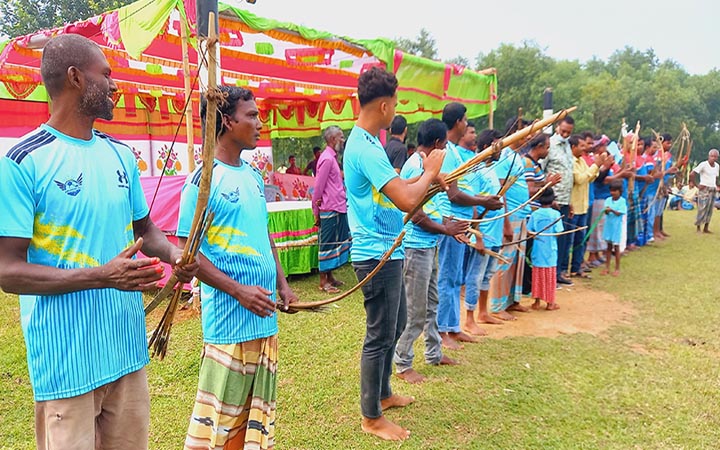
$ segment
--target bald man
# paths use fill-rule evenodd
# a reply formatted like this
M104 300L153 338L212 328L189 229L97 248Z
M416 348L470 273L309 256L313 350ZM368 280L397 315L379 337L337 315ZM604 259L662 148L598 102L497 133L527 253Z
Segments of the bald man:
M28 366L35 400L35 429L38 449L86 450L94 448L113 449L148 449L149 399L145 365L149 362L141 291L152 287L164 275L160 260L176 265L182 251L168 242L162 232L151 222L132 148L92 128L96 118L112 120L116 86L111 76L111 68L97 45L82 36L69 34L50 39L43 52L41 75L54 107L49 121L24 137L0 159L0 191L6 199L0 205L0 286L6 292L20 294L21 322L26 342ZM174 268L182 281L189 281L197 271L197 265ZM134 258L139 250L152 257Z

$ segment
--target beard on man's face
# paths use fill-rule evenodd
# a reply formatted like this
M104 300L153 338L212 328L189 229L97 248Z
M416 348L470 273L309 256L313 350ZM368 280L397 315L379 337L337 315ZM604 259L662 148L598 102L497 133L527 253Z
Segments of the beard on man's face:
M79 107L81 112L87 116L98 119L113 120L113 115L114 103L110 97L112 94L109 88L104 88L98 83L92 82L88 82L86 90L81 98Z

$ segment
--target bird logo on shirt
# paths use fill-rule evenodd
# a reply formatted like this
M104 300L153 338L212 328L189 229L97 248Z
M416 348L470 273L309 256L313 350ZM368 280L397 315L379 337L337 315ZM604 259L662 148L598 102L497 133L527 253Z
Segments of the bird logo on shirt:
M232 203L237 203L239 200L240 195L239 188L236 188L234 191L226 193L221 193L222 196L227 200Z
M82 178L83 176L81 172L77 179L69 179L64 182L54 180L55 184L65 193L70 196L76 196L80 193L82 186Z

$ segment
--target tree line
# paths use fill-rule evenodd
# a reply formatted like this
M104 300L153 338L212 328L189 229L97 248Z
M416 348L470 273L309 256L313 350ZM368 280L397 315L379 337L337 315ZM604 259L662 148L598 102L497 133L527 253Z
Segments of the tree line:
M553 91L555 109L577 105L579 110L573 114L576 121L576 130L588 130L598 134L605 134L612 139L618 139L623 118L633 129L637 120L641 121L643 136L651 135L651 129L677 136L684 121L687 125L694 141L691 160L704 160L709 149L720 147L720 72L716 69L702 75L692 75L676 62L671 60L660 61L652 49L642 50L626 47L613 53L607 61L595 58L583 63L577 60L558 60L549 56L536 43L525 42L520 45L504 44L486 54L477 55L473 67L464 55L445 62L462 64L477 70L492 67L498 70L498 102L495 114L495 127L501 129L506 120L516 115L521 107L526 118L537 118L542 116L542 94L549 86ZM401 49L419 56L438 59L435 39L423 28L414 40L400 38L395 41ZM477 125L481 129L488 123L482 118Z
M549 87L553 89L555 109L575 105L580 109L574 114L577 130L588 130L617 139L623 117L632 129L638 119L642 121L643 135L648 135L651 129L677 135L683 122L687 124L694 142L692 160L704 160L708 149L720 147L720 72L716 69L702 75L691 75L679 64L671 60L660 61L652 49L640 50L629 47L617 50L607 61L595 58L585 62L574 60L558 60L549 56L536 44L526 41L522 45L504 44L486 54L477 55L473 65L466 55L458 56L445 62L459 64L476 69L495 67L498 71L498 102L495 117L496 128L502 128L507 119L517 114L518 108L523 108L524 116L530 118L542 116L542 92ZM7 0L0 3L0 33L13 37L83 19L132 2L132 0ZM278 139L273 141L276 162L281 164L293 152L301 162L311 158L313 145L323 145L321 137L309 139ZM422 29L415 39L396 38L396 45L406 52L438 60L437 42L428 30ZM482 119L477 126L482 128L487 119ZM414 126L409 135L412 142Z

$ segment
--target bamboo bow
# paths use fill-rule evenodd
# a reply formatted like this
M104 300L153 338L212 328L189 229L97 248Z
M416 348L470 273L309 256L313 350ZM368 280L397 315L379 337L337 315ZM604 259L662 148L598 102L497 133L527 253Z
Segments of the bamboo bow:
M505 247L522 243L535 237L535 236L542 235L543 232L548 230L565 216L562 215L556 219L548 225L536 233L528 232L528 236L522 239L521 239L503 244L502 247Z
M196 206L188 239L184 249L181 264L192 263L210 225L213 217L213 213L207 213L207 208L211 187L213 165L215 154L216 111L219 103L223 98L217 87L216 71L217 65L217 55L215 49L218 41L216 35L214 15L211 11L209 21L209 30L207 44L209 59L208 70L207 109L205 133L203 149L203 163ZM182 292L183 284L178 282L177 278L173 275L165 286L145 309L146 315L153 310L166 298L170 291L174 289L173 296L164 313L147 346L152 349L152 354L162 360L166 353L172 324Z
M445 176L445 182L449 184L460 179L478 165L489 158L500 154L503 148L521 140L539 130L562 119L578 108L573 107L559 111L553 115L538 121L518 131L507 137L497 141L487 149L477 154ZM367 283L384 265L389 259L392 254L402 243L406 231L402 231L388 250L382 256L376 267L364 278L347 291L332 298L313 302L294 303L288 306L291 311L298 311L305 310L316 311L327 305L337 302L351 295ZM443 190L439 184L432 184L423 199L405 215L403 222L406 224L420 208L435 195Z

